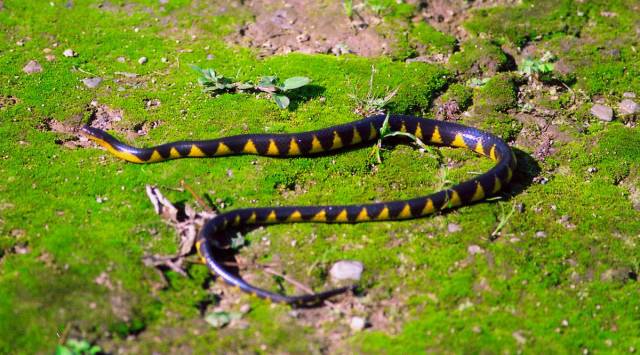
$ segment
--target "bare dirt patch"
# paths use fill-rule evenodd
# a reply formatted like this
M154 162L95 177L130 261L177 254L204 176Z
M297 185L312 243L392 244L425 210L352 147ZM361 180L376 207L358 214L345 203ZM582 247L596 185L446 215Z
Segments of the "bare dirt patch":
M17 98L13 96L0 96L0 109L7 108L7 107L15 105L19 102L18 98Z
M363 13L359 16L355 16L353 21L349 19L341 1L321 2L298 0L269 0L265 1L247 1L245 6L254 14L255 22L245 25L236 33L229 36L228 40L232 43L250 47L259 48L261 55L269 55L293 52L312 53L329 53L340 54L348 52L364 56L376 56L388 54L392 45L391 41L376 31L376 25L380 23L380 18Z

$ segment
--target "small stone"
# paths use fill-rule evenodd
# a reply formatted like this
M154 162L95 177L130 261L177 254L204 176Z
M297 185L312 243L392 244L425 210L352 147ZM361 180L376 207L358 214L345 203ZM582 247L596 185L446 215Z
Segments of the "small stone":
M364 318L360 317L352 317L350 322L350 326L353 331L360 331L364 329L366 325L366 321Z
M633 92L627 92L623 93L623 95L624 98L629 98L631 99L636 98L636 94Z
M63 56L68 57L74 57L78 54L71 49L67 49L63 51Z
M593 173L597 172L597 168L595 167L589 167L587 170L588 173Z
M124 63L126 62L126 58L122 56L120 56L116 58L116 61L120 63Z
M640 105L639 105L634 101L630 99L625 99L619 103L619 112L624 115L631 115L640 112Z
M364 268L362 262L354 261L345 260L336 262L331 268L330 273L331 277L333 281L353 280L356 281L360 280L362 272Z
M462 231L462 227L459 225L454 223L450 223L447 225L447 229L449 233L454 233Z
M206 58L208 60L212 60L216 57L212 54L208 54Z
M48 54L52 53L52 49L48 48L44 48L43 51L44 54Z
M545 232L543 231L537 231L535 234L536 237L539 238L545 238L547 236Z
M468 253L471 255L481 254L485 252L484 251L480 246L476 245L470 245L467 249Z
M42 72L42 68L40 64L36 61L35 60L31 60L22 69L25 73L30 74Z
M167 63L169 62L168 59L169 58L163 57L160 59L162 63Z
M92 78L86 78L82 80L83 84L87 87L92 89L98 87L103 80L103 79L99 77L96 77Z
M630 267L621 267L609 269L602 273L600 277L601 281L610 282L614 281L624 283L631 279L635 279L638 277Z
M50 62L54 61L56 58L56 56L52 54L47 54L46 56L45 54L45 59Z
M247 304L243 304L240 308L240 312L244 314L248 313L251 309L251 305Z
M604 105L600 104L596 104L591 108L590 112L600 120L603 121L609 122L613 120L613 111L611 107Z
M568 327L569 325L569 324L568 320L564 319L563 321L562 319L561 325L564 327Z
M513 338L514 338L519 345L525 345L526 343L526 339L524 336L522 331L517 331L512 333Z
M143 56L144 57L142 57L138 59L138 63L142 65L143 64L147 63L148 62L148 58Z

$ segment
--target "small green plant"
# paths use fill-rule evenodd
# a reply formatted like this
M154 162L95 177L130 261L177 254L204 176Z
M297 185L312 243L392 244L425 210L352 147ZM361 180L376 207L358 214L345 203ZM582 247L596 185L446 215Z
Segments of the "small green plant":
M497 216L498 224L494 230L491 234L491 238L494 239L498 237L501 231L506 225L516 211L516 205L515 201L512 205L510 210L508 212L505 208L505 203L500 204L501 211L499 216Z
M290 98L284 93L300 88L309 84L312 81L306 77L292 77L287 79L282 82L275 76L263 76L257 84L249 82L236 82L218 73L213 69L203 69L194 65L190 65L192 69L200 74L198 81L203 87L204 92L213 94L251 92L260 92L267 93L281 109L287 108L290 103Z
M373 93L373 83L376 70L374 66L371 67L371 72L368 91L365 97L361 98L354 94L350 94L349 96L356 104L355 113L364 116L382 113L384 108L387 106L396 95L399 89L399 87L391 91L389 91L383 96L378 96Z
M398 136L403 136L407 137L419 146L423 150L437 157L439 163L441 164L442 160L442 156L439 150L433 149L432 147L428 146L419 138L412 134L407 132L397 131L393 131L390 129L389 122L390 114L389 116L388 112L382 126L379 131L380 137L375 145L374 145L370 156L375 156L378 164L382 163L380 152L382 148L382 142L385 138L389 137Z
M519 68L519 72L523 75L529 78L534 78L538 79L553 72L554 68L554 64L555 56L549 52L546 52L541 59L533 59L529 58L525 59L520 63Z
M353 0L343 0L343 6L348 17L351 19L353 18Z
M68 339L64 345L59 345L56 347L55 354L58 355L91 355L101 353L102 351L101 347L97 345L93 345L89 342L85 340Z

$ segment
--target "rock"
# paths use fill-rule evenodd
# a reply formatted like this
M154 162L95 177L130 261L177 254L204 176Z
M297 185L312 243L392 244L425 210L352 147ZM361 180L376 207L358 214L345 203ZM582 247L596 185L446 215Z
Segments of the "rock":
M206 57L207 60L212 60L216 57L212 54L208 54Z
M98 87L103 80L103 79L99 77L96 77L92 78L86 78L82 80L83 84L87 87L92 89Z
M163 63L167 63L169 62L168 59L169 58L163 57L161 59L162 64Z
M138 61L139 64L144 64L148 62L148 58L143 56L144 57L139 58Z
M634 101L630 99L625 99L619 103L619 112L624 115L632 115L637 113L640 112L640 105L639 105Z
M42 72L42 68L40 64L36 61L35 60L31 60L22 69L25 73L30 74Z
M543 231L537 231L535 234L536 237L539 238L546 238L547 234Z
M454 223L450 223L447 225L447 229L449 233L454 233L462 231L462 227L459 225Z
M74 57L78 54L71 49L67 49L63 51L63 56L68 57Z
M350 322L350 326L353 331L360 331L364 329L366 325L366 321L364 318L360 317L352 317Z
M122 56L118 56L120 57L116 58L116 61L120 63L124 63L126 62L126 58Z
M605 281L612 282L612 281L623 282L623 283L631 279L637 279L637 274L629 267L621 267L609 269L602 273L600 277L601 281Z
M611 107L604 105L600 104L596 104L591 108L590 112L600 120L603 121L609 122L613 120L613 111Z
M331 267L330 272L331 277L333 281L353 280L356 281L360 280L363 269L363 263L356 261L352 261L345 260L337 262Z
M45 54L45 59L50 62L55 60L56 58L56 56L52 54L47 54L46 56Z
M624 98L629 98L631 99L636 98L636 94L633 92L627 92L623 93L623 95Z
M471 255L481 254L485 252L484 251L480 246L476 245L470 245L467 249L468 253Z

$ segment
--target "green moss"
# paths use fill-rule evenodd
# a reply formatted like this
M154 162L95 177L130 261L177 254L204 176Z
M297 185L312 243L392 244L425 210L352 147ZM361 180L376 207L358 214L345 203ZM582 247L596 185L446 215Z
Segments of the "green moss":
M467 86L459 83L456 83L449 86L447 90L443 95L441 99L443 102L452 101L456 101L461 111L466 110L472 104L473 94L473 90Z
M491 75L497 72L505 70L508 65L508 58L498 45L489 40L475 38L462 43L460 52L454 53L450 58L448 64L451 69L466 78L476 76Z
M515 80L511 74L498 74L492 78L484 85L474 91L473 100L474 105L473 108L476 113L485 113L494 111L501 112L505 112L510 109L515 107L517 103L517 94Z
M456 37L440 32L427 23L425 22L419 22L412 27L410 34L410 42L415 46L425 48L427 53L452 53L457 42Z
M481 33L489 34L494 38L504 41L508 41L520 47L532 40L537 40L541 38L558 34L579 34L581 27L587 22L587 17L580 14L588 4L579 4L573 1L565 0L556 1L552 0L534 1L528 0L516 6L507 6L477 10L469 21L465 22L465 28L477 35Z
M513 141L524 127L521 122L509 115L496 112L492 113L487 113L482 115L483 118L480 124L480 128L488 131L496 135L506 141Z

